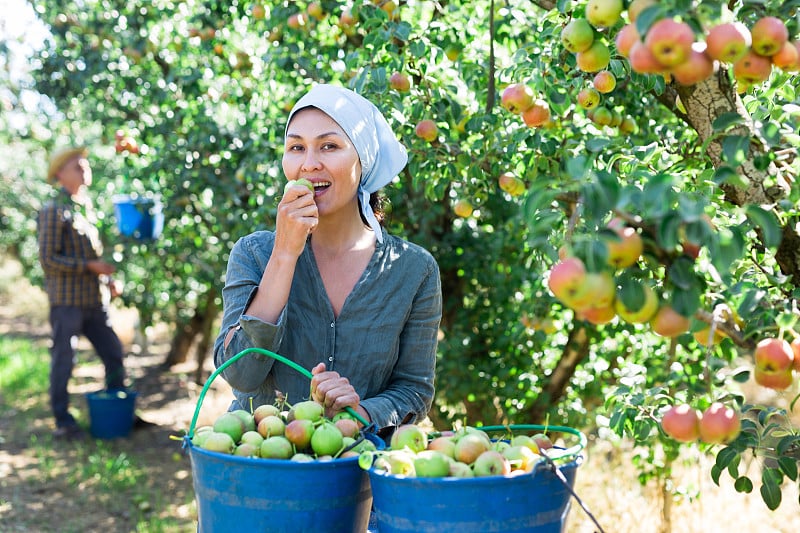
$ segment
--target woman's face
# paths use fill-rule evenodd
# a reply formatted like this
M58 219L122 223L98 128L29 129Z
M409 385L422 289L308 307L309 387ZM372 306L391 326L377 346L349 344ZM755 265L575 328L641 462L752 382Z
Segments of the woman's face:
M331 213L352 202L357 202L356 194L362 170L358 154L353 144L339 125L324 112L312 107L299 111L293 116L288 128L285 141L285 150L282 163L284 173L288 180L306 178L314 184L314 197L320 216Z

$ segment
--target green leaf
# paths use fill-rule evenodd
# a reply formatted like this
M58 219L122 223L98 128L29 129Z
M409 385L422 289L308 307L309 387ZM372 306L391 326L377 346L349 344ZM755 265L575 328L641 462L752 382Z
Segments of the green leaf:
M723 153L723 158L726 163L735 167L737 167L746 161L749 153L749 146L752 139L748 136L742 136L732 135L725 138L722 143Z
M719 451L716 458L715 464L718 468L723 469L727 468L733 459L739 455L737 451L730 447L726 447Z
M743 123L744 119L739 113L735 112L726 112L721 115L713 121L712 126L714 132L720 132L725 130L732 125L737 124Z
M737 492L744 493L751 493L753 489L753 483L749 478L745 476L740 476L742 477L737 478L734 483L734 487Z
M781 490L779 485L769 478L762 477L762 484L760 490L761 495L763 500L769 509L774 511L780 506L782 495Z
M765 246L771 248L776 247L780 244L782 237L782 230L775 215L771 212L766 210L759 206L751 204L747 204L745 211L747 217L753 225L761 230L762 242Z
M729 184L740 188L744 188L748 185L749 180L735 171L734 169L726 165L722 165L715 170L712 178L715 183L720 184Z
M713 482L718 486L719 486L719 481L722 471L723 473L723 468L721 468L717 465L716 464L712 466L710 473Z
M779 467L782 473L791 480L796 481L798 476L798 467L796 458L790 457L785 456L778 459Z
M656 226L656 230L657 240L663 248L670 249L675 248L679 243L678 235L682 222L681 216L676 211L671 211L664 215Z

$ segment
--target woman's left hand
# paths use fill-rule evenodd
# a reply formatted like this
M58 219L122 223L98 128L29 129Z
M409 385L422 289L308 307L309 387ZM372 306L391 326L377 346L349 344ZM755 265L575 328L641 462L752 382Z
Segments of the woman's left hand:
M355 409L359 406L360 398L354 388L346 377L340 376L338 372L332 371L327 371L324 363L320 363L311 370L313 376L311 382L311 391L312 399L322 404L325 408L325 416L331 418L335 414L343 410L348 406Z

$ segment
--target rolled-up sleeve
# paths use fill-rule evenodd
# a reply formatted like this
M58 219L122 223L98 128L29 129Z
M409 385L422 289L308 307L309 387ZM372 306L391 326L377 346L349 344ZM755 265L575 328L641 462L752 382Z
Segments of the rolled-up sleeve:
M246 240L240 239L233 247L228 263L223 291L223 302L224 310L221 330L214 347L214 361L217 368L236 355L249 348L263 348L273 351L280 343L282 333L283 313L276 324L269 324L251 316L245 315L244 311L252 300L258 288L263 271ZM260 353L251 353L231 364L222 373L223 378L234 388L243 392L255 391L262 385L274 363L274 359ZM232 327L235 331L227 347L225 347L225 338Z

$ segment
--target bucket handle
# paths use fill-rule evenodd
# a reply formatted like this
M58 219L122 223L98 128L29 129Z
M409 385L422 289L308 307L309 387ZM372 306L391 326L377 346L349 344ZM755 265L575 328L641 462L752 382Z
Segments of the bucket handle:
M190 440L193 436L195 428L203 401L208 389L215 378L229 366L242 357L250 353L259 353L268 356L281 362L291 367L310 379L312 378L312 373L305 368L293 361L285 357L271 351L261 348L252 347L241 351L223 363L209 376L200 393L190 426L189 430L186 436ZM370 422L366 420L351 407L347 406L345 410L354 417L366 427L370 427Z
M580 431L572 427L553 425L525 424L514 424L510 425L484 426L476 428L486 432L540 431L544 432L551 431L571 434L578 437L578 443L570 447L563 450L559 449L559 453L557 457L552 457L552 459L559 459L577 456L587 445L587 437Z

